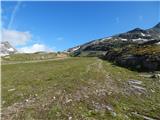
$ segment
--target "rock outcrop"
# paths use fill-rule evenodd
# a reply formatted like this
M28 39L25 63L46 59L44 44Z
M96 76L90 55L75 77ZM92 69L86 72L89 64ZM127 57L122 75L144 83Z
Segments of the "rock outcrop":
M146 45L142 47L136 46L137 47L133 47L133 46L129 48L123 48L120 50L111 50L109 51L104 55L100 58L105 59L111 61L121 66L129 68L134 69L141 71L153 71L160 70L160 45Z

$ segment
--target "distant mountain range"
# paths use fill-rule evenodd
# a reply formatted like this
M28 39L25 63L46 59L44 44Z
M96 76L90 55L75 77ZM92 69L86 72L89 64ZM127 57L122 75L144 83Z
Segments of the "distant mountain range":
M5 42L1 42L0 45L0 55L3 56L12 54L17 53L17 50L7 41L3 41Z
M155 43L160 44L160 23L159 23L152 28L145 30L144 30L140 28L136 28L132 30L125 33L123 33L109 37L99 39L95 40L92 41L69 49L67 51L76 55L76 56L82 54L82 52L88 52L90 51L91 53L95 51L105 51L110 50L108 49L115 47L113 48L125 46L129 44L140 44Z
M136 28L132 30L125 33L118 34L113 36L94 40L90 42L68 49L68 53L69 52L71 56L97 56L107 60L109 60L116 64L118 64L122 66L140 70L145 71L143 70L149 71L160 70L160 23L149 29L144 30L140 28Z

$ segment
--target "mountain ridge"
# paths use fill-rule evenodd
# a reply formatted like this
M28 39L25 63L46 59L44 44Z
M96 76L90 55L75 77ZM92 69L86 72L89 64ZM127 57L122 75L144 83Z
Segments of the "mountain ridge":
M136 28L127 32L122 33L118 34L108 37L106 37L90 41L90 42L85 43L81 45L76 46L72 48L69 48L67 51L71 53L76 51L82 49L83 52L84 45L86 48L89 45L90 47L93 43L93 45L96 43L104 42L105 45L105 42L111 43L110 42L112 39L112 42L117 40L121 42L123 41L137 43L135 42L139 43L143 43L151 40L157 40L157 43L160 42L160 23L159 23L157 24L153 27L145 30L140 28ZM86 44L87 46L85 46ZM76 48L78 49L75 49Z
M140 28L136 28L127 32L118 34L108 37L91 41L86 43L82 45L77 46L73 48L68 49L68 53L69 52L71 56L80 56L99 57L103 59L108 60L114 63L122 66L125 67L142 71L151 71L160 70L160 23L158 23L158 24L151 28L144 30Z

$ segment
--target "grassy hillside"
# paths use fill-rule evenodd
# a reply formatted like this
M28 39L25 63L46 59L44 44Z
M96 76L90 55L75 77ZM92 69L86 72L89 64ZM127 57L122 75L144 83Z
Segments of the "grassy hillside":
M62 53L64 52L60 53L52 53L54 52L48 53L42 52L39 52L35 53L19 53L6 56L2 56L2 64L5 63L14 63L19 62L34 61L49 60L55 59L58 58L64 58L68 56L67 53Z
M25 63L2 65L2 119L7 120L11 119L18 120L74 120L129 120L142 120L146 117L157 119L160 119L160 113L159 115L160 107L160 82L158 79L148 78L141 74L136 72L131 71L127 69L115 66L108 62L93 57L91 58L84 58L70 58L62 60L53 61L49 61L34 63Z
M20 53L18 54L14 54L7 56L2 57L3 60L14 61L20 61L33 60L48 59L50 59L56 57L57 54L55 53Z

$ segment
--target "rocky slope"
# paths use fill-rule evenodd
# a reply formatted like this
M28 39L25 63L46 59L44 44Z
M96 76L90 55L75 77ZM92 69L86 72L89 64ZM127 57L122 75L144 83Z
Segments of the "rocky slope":
M109 51L103 56L100 58L105 59L114 62L116 64L129 68L134 70L145 71L155 71L160 70L160 45L158 45L154 44L156 45L152 45L134 46L129 46L117 49L113 49Z
M134 29L125 33L118 34L113 36L100 39L92 41L82 45L72 48L68 50L72 56L98 56L104 59L110 60L115 62L116 63L125 67L133 68L134 69L152 71L156 70L160 70L160 23L159 23L152 28L144 30L139 28Z
M17 51L9 42L5 41L6 42L1 42L0 45L0 55L3 56L13 54L17 52Z

